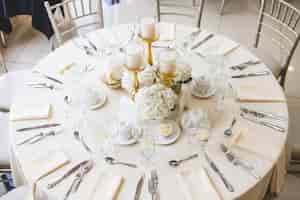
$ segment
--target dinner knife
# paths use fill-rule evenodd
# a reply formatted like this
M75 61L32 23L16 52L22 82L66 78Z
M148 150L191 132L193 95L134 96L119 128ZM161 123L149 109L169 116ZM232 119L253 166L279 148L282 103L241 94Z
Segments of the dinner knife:
M258 120L247 117L242 113L239 115L245 119L251 122L262 125L266 127L268 127L274 130L281 132L285 132L285 128L282 127L278 125L268 122Z
M63 84L63 82L57 79L47 75L43 74L42 74L45 78L53 81L60 84Z
M10 111L10 109L8 108L0 107L0 112L5 113L9 113Z
M245 113L246 114L250 114L255 116L259 118L269 118L277 120L281 120L285 121L288 120L284 117L280 116L270 113L259 111L252 110L247 108L241 108L241 111Z
M49 184L48 184L47 188L50 189L54 188L54 187L60 183L68 177L74 173L79 169L85 165L90 161L88 160L84 160L86 161L80 162L80 163L76 165L67 172L62 176L53 182Z
M22 132L32 130L47 128L60 126L62 124L56 123L52 123L54 124L45 124L29 127L22 128L15 130L18 132Z
M209 40L214 37L214 34L212 33L208 35L204 38L204 39L200 41L191 47L191 50L193 50L199 47L205 43Z
M135 197L134 195L134 200L140 200L142 190L144 182L145 176L144 174L143 176L141 176L137 184L136 188Z
M228 191L233 192L234 192L234 188L233 187L227 180L224 176L223 174L216 165L209 157L207 153L208 152L204 152L205 158L209 164L212 169L218 174L224 184Z
M270 74L270 72L268 71L263 71L261 72L251 73L245 74L235 75L231 77L234 78L243 78L250 77L261 76L265 76Z

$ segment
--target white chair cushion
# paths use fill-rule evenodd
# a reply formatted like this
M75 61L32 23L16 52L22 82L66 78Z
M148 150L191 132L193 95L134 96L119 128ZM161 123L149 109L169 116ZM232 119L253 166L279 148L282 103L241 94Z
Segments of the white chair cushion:
M5 196L0 197L0 200L26 200L30 199L29 196L30 198L30 193L31 191L28 186L23 186L19 187L11 191L4 195Z
M0 107L5 107L9 108L12 102L11 102L13 97L16 93L18 91L18 87L20 90L24 84L24 79L26 75L27 74L31 72L28 70L23 70L21 71L10 72L0 77ZM10 146L9 137L9 130L8 126L9 120L8 121L9 115L8 113L0 113L0 166L9 166L10 161L9 156L9 144Z
M281 65L280 61L273 56L272 57L271 53L261 48L252 48L253 53L264 63L265 63L267 67L271 70L275 77L278 77L282 69L282 65Z

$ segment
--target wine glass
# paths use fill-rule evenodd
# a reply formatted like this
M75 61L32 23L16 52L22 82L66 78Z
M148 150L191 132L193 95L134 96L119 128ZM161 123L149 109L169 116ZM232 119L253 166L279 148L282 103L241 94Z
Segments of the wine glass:
M143 133L140 137L139 139L141 151L142 163L147 171L149 169L153 163L153 158L155 154L156 148L156 139L155 135L150 131L152 131L151 127L147 126L144 126L143 129Z

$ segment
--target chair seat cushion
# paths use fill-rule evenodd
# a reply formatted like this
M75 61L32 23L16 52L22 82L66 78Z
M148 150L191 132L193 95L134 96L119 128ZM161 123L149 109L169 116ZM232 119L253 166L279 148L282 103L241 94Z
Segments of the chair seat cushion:
M0 200L25 200L30 199L29 196L30 198L30 193L31 191L28 186L23 186L19 187L11 191L4 195L5 196L0 197Z
M279 60L277 59L268 52L265 50L261 48L252 48L251 50L261 61L265 63L267 67L271 70L275 77L279 77L279 75L282 69L282 66Z
M299 145L294 145L292 149L291 158L293 160L295 160L300 161L300 145L298 144Z

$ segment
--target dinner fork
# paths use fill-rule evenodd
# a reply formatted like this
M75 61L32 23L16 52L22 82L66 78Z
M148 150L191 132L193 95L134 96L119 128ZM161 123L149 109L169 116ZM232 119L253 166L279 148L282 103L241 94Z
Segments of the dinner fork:
M234 70L238 70L241 71L245 69L249 66L256 65L261 63L261 61L254 61L250 60L248 61L247 61L243 63L236 65L230 67L230 69Z

